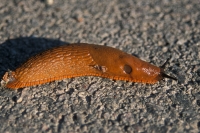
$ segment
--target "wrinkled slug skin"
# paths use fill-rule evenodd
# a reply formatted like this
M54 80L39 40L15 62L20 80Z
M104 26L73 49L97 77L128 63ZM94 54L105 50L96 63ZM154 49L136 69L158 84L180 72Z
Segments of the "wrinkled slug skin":
M6 83L6 88L16 89L45 83L56 80L60 80L65 78L69 78L81 76L99 76L112 79L119 80L123 80L135 82L154 83L162 79L162 77L160 74L161 69L160 68L143 61L131 55L119 50L110 47L91 44L72 44L68 45L65 45L48 50L31 58L14 71L6 73L3 78Z

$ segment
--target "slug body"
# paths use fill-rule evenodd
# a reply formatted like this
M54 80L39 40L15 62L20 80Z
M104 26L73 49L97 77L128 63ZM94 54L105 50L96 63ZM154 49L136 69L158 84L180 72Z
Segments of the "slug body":
M45 83L56 80L60 80L65 78L69 78L81 76L98 76L118 80L123 80L135 82L154 83L162 79L167 75L163 73L162 68L157 67L139 59L131 55L117 49L105 46L96 45L92 44L71 44L69 45L65 45L48 50L42 53L32 57L18 68L14 71L10 71L5 73L3 79L6 83L6 88L16 89Z

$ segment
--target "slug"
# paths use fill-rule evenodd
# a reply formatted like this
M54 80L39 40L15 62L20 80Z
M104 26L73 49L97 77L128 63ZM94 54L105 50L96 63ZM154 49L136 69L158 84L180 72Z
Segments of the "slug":
M168 75L164 73L164 67L157 67L146 62L122 51L111 47L89 44L81 43L83 44L74 44L64 45L51 49L32 57L18 68L14 71L9 71L4 74L3 79L6 82L5 87L7 88L16 89L36 85L47 83L52 81L81 76L98 76L111 79L118 80L122 80L134 82L151 83L155 83L165 78L170 78L176 80L175 78Z

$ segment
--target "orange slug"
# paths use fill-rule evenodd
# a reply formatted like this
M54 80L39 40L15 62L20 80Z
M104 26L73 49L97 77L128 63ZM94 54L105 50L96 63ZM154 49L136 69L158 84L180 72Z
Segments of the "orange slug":
M42 84L56 80L60 80L65 78L69 78L81 76L98 76L112 79L117 80L122 80L134 82L153 83L157 82L164 78L170 78L175 80L175 78L170 76L166 75L162 67L157 67L139 59L131 55L117 49L110 47L91 44L76 44L64 45L51 49L32 57L18 68L14 71L10 71L6 72L3 78L6 84L5 87L7 88L16 89L36 85Z

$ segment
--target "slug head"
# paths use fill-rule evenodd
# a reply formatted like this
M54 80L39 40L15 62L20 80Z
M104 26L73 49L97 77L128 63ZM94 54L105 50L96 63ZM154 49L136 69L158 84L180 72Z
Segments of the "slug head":
M177 80L176 78L166 74L164 70L166 66L166 65L169 61L170 58L168 58L164 63L163 65L159 67L160 71L156 78L158 81L163 80L161 79L168 78L174 80L178 81Z
M166 65L166 61L162 67L158 67L151 64L147 62L141 60L133 56L129 57L125 58L125 64L122 68L124 72L125 73L131 77L131 79L130 80L134 82L152 83L154 83L161 80L165 78L169 78L174 80L178 80L177 79L166 74L165 75L164 68L162 68Z

